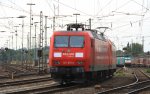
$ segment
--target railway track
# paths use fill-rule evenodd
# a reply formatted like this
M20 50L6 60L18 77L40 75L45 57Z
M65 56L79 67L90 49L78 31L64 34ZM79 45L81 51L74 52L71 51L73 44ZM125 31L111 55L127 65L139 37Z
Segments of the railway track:
M75 90L75 89L88 87L89 86L94 84L92 84L88 85L90 84L84 85L86 84L81 85L83 84L78 84L66 85L62 86L58 84L54 85L46 84L48 85L36 86L30 87L26 87L20 88L16 90L10 90L10 92L8 91L4 93L11 94L47 94L56 93L57 92L58 93L62 91L64 91ZM121 71L123 69L121 68L117 71Z
M134 70L134 73L136 80L135 82L131 84L118 87L104 91L96 93L98 94L135 94L135 92L138 92L145 89L150 88L150 76L146 75L145 73L138 69Z
M5 71L5 76L4 74L3 78L9 78L14 79L14 77L28 76L31 75L37 75L37 72L33 71L29 71L24 69L19 65L3 64L2 66Z
M122 68L117 68L116 73L122 71L124 69Z
M18 73L24 73L31 72L31 71L24 69L23 66L18 65L7 64L3 65L3 66L7 72L8 71L10 74L12 72L17 74Z
M135 74L136 74L139 79L138 83L139 82L147 80L150 80L150 76L146 74L140 69L134 69Z
M0 79L4 79L8 78L8 75L0 75Z
M39 85L26 87L15 89L10 90L12 89L8 90L10 91L6 91L3 93L10 94L46 94L59 93L63 91L63 92L66 91L75 90L75 89L88 87L90 85L85 85L77 84L62 86L56 83L54 84L47 83L49 84L45 84L44 86L44 84L37 86ZM143 80L147 78L145 77L144 79L144 75L141 74L143 73L138 73L136 72L134 73L136 80L134 83L127 85L111 89L111 90L104 91L102 92L98 92L98 94L120 94L124 93L122 94L126 93L133 94L133 92L139 92L137 90L139 89L137 88L145 87L150 88L146 85L149 85L150 83L150 81L149 80L145 81ZM148 77L147 79L149 79ZM134 87L135 85L136 87ZM136 88L136 90L134 89Z
M89 84L91 83L84 85L86 84L79 84L73 83L71 84L61 85L57 83L53 83L55 84L39 85L41 86L28 87L20 88L17 90L12 90L9 92L4 92L7 94L48 94L59 93L63 92L77 89L81 88L85 88L93 85L95 83Z
M45 86L39 87L41 88L36 88L28 89L20 90L8 93L6 94L50 94L54 93L68 90L75 89L80 87L80 85L71 84L73 85L69 84L71 85L63 85L63 86L59 84L55 83L55 84Z
M2 68L2 63L0 66L0 79L4 79L8 78L8 73L6 72L5 71L3 67Z
M49 77L45 77L41 78L37 78L24 80L13 81L7 82L1 82L0 84L0 88L4 87L8 86L6 87L11 86L13 86L27 84L34 83L46 81L53 80Z

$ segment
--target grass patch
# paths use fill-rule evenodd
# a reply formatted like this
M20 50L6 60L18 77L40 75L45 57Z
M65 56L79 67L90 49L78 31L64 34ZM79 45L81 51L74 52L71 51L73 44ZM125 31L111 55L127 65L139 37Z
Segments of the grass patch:
M148 73L150 73L150 68L145 71Z
M117 76L121 77L125 76L125 73L122 71L117 71L119 72L115 72L114 75Z

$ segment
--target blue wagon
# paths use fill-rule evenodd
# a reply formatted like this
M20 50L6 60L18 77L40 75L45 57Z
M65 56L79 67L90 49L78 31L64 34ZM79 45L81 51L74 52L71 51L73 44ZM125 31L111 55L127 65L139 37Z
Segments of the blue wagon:
M118 56L117 59L117 67L123 67L125 64L125 57L123 56Z

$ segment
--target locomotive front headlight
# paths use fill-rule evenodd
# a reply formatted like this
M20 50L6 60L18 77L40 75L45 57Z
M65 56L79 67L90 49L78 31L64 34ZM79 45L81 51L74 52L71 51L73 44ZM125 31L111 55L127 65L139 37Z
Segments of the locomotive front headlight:
M54 61L54 64L60 64L60 62L58 61Z
M76 54L75 52L75 57L83 57L83 52L77 52Z
M60 52L54 52L54 57L62 57L62 53Z

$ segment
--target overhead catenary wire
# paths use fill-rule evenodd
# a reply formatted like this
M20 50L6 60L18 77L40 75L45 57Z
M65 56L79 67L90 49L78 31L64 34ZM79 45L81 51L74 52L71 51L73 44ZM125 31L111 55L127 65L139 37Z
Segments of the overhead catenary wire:
M130 0L137 4L141 6L147 10L150 11L149 8L148 8L143 5L142 5L136 1L134 0Z
M130 2L132 2L130 0L121 5L119 7L112 11L108 13L109 14L101 17L101 18L106 17L110 17L115 15L111 15L112 12L117 10L125 6ZM96 24L97 23L92 23L92 26ZM94 18L98 16L97 14Z
M0 5L5 7L19 11L24 12L29 14L29 11L24 10L17 8L14 7L10 5L5 4L1 2Z
M50 8L53 14L54 12L54 11L51 6L49 2L47 1L49 0L45 0Z
M72 9L84 14L88 15L89 16L94 17L94 16L89 14L77 9L70 6L59 1L59 2L55 0L52 0L59 3L60 4Z
M64 5L65 6L69 7L70 8L78 11L87 15L91 16L91 15L88 14L76 9L71 7L71 6L65 4L57 1L55 0L54 1ZM130 0L124 4L120 7L119 8L123 7L125 4L129 3ZM106 5L112 2L112 0L111 0L105 5L108 6ZM16 5L16 4L12 2L12 3ZM118 9L118 8L117 7L117 9ZM29 13L29 12L28 11L28 13ZM93 17L94 16L92 16L92 17Z
M116 27L112 28L114 31L114 29L118 29L122 27L130 25L130 23L127 24L126 24ZM147 18L139 20L137 20L131 23L138 23L140 21L150 19L150 17L147 17Z
M102 9L101 7L101 11L100 9L95 16L96 16L106 8L113 0L112 0L108 1L108 2Z
M18 7L18 9L20 9L24 12L28 12L25 10L20 6L10 0L6 0L8 1L14 5Z

